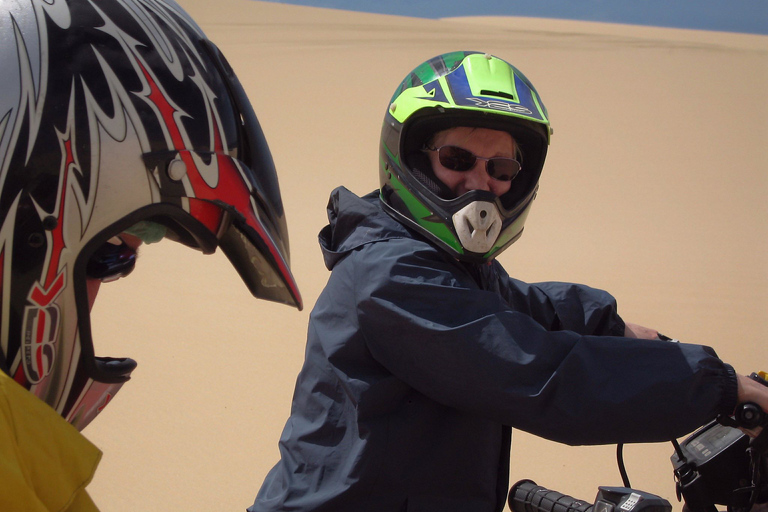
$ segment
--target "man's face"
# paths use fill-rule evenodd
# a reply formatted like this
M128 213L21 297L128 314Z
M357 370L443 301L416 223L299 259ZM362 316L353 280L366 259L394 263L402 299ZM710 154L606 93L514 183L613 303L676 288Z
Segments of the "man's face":
M507 132L483 128L455 127L438 133L433 140L433 147L438 148L453 145L469 151L479 157L490 158L495 157L516 158L515 143L511 135ZM511 187L511 181L502 181L491 177L486 170L486 159L477 159L474 166L469 170L461 172L449 169L440 164L437 151L429 151L428 154L435 176L451 189L457 197L471 190L483 190L492 192L498 197L509 191Z

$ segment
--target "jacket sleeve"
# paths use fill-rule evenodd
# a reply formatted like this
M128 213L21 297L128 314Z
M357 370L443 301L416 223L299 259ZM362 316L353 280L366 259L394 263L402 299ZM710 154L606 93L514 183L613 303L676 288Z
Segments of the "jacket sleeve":
M521 285L512 298L479 288L473 279L456 264L427 245L408 241L390 240L361 248L341 264L353 267L358 321L370 354L392 374L439 403L516 427L546 438L570 444L603 444L621 442L658 442L680 437L712 419L728 400L734 378L732 368L719 360L711 348L694 345L600 335L617 328L615 308L608 299L608 314L574 313L583 310L605 310L606 300L600 292L600 308L585 308L584 290L546 284L525 290Z
M527 313L547 330L552 331L567 330L587 335L624 336L625 323L618 314L616 300L607 292L579 284L556 282L529 284L509 277L500 265L496 264L500 285L500 293L513 310Z

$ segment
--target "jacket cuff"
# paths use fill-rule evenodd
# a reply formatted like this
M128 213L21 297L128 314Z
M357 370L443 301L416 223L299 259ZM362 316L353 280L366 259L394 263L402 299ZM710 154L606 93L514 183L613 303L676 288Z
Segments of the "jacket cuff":
M738 382L735 370L730 364L723 363L725 368L726 373L723 385L723 393L721 401L720 414L732 415L737 405L738 399Z

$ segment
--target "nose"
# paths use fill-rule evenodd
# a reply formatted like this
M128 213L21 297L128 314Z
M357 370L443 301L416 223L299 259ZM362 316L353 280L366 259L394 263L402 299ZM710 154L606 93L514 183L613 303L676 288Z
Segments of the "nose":
M465 183L467 190L477 190L492 191L492 179L486 170L486 162L482 160L478 159L473 168L465 173L466 178Z

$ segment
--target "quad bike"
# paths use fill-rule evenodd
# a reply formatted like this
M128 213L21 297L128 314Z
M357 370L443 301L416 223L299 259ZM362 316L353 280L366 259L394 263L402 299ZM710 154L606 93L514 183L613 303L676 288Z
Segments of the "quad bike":
M722 416L697 430L682 442L672 441L675 451L671 457L678 499L683 501L685 512L717 512L717 506L725 506L728 512L747 512L768 503L768 413L752 402L739 404L733 416ZM617 453L618 465L625 487L600 487L594 502L583 501L542 487L529 480L522 480L511 487L508 500L512 512L671 512L672 506L668 500L656 495L631 488L623 462L622 445L618 445ZM767 373L761 372L749 376L768 387ZM761 427L762 431L757 437L751 438L740 429L753 430Z

